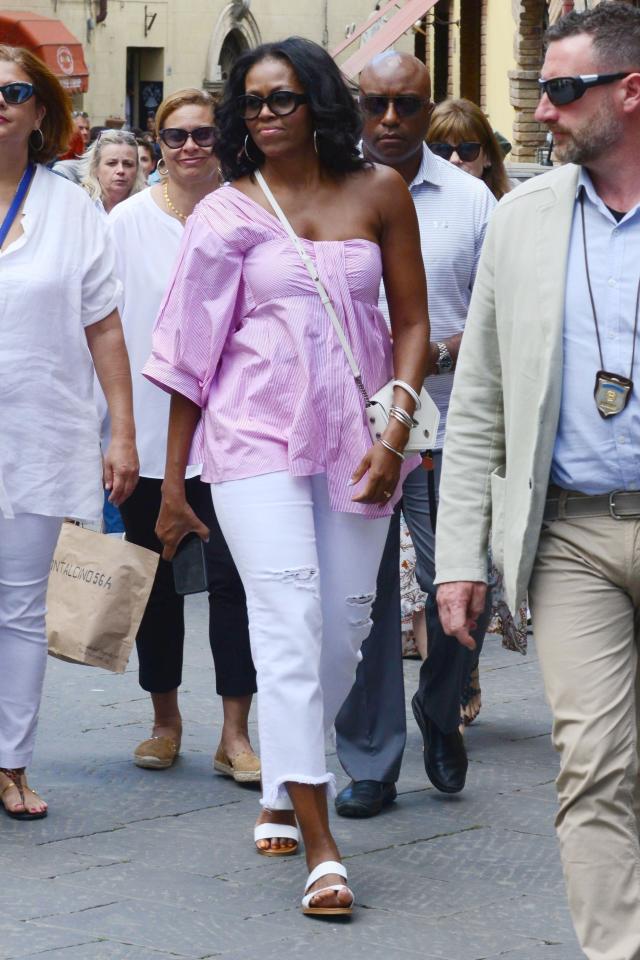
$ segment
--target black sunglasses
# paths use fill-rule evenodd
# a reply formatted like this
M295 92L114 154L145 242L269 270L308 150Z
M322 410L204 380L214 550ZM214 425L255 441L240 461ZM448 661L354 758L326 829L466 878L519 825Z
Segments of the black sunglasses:
M546 94L553 106L563 106L575 101L583 96L590 87L608 84L629 76L628 71L609 74L598 74L551 78L547 80L542 79L538 80L541 95Z
M187 141L190 137L197 146L205 148L213 146L215 141L215 128L212 126L202 126L190 131L179 128L165 128L159 131L159 136L165 145L171 149L178 149L184 146Z
M456 145L452 145L447 142L428 142L428 146L433 153L442 158L449 161L455 151L462 162L470 162L474 161L478 158L482 146L480 142L462 142Z
M395 112L400 119L416 115L421 109L428 104L427 100L411 95L392 97L380 95L373 95L360 94L359 101L362 111L370 117L378 117L383 116L387 113L390 103L393 103Z
M249 94L238 97L236 101L239 115L244 120L256 120L262 110L265 103L270 111L277 116L286 116L292 114L302 104L309 100L306 95L286 90L276 90L264 98Z
M29 100L34 94L35 90L33 84L26 82L11 82L0 87L0 93L7 104L21 104Z

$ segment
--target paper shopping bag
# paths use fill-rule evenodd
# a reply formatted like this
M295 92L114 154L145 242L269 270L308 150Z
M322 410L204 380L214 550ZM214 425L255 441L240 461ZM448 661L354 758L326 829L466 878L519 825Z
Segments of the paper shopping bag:
M62 527L51 565L47 596L47 629L49 654L62 660L98 667L117 673L124 672L151 590L160 556L152 551L113 537L91 531L66 521Z

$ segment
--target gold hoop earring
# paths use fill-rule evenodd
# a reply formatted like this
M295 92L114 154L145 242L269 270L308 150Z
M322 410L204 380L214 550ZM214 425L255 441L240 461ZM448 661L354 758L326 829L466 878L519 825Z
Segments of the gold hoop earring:
M158 173L161 177L168 177L169 173L166 162L165 158L162 156L156 165L156 169Z
M34 152L37 153L43 150L45 143L44 135L41 128L35 128L31 133L29 137L29 144ZM32 142L32 138L33 134L39 134L40 140L39 144L37 146Z
M243 152L247 160L251 163L257 166L258 162L251 156L248 150L249 135L248 133L245 137L243 148Z

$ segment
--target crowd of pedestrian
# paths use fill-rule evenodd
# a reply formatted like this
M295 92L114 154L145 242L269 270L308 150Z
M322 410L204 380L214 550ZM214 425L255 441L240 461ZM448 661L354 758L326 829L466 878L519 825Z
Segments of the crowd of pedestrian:
M634 386L640 295L640 10L625 2L603 0L594 10L567 15L548 30L536 117L553 133L559 167L515 189L505 171L503 146L479 106L461 98L433 105L428 69L412 56L388 50L364 67L355 98L331 56L312 42L294 37L244 52L233 65L220 104L197 88L171 93L154 113L156 142L138 132L91 129L86 113L72 114L62 87L44 64L26 50L0 45L0 679L0 803L19 821L46 817L48 804L28 783L46 660L45 601L49 567L63 518L91 521L117 507L127 540L162 554L137 641L140 686L151 695L151 735L135 748L133 761L142 768L168 769L180 753L184 603L173 582L171 561L186 536L205 540L210 607L209 636L224 720L212 767L239 782L262 781L262 796L252 839L260 856L293 856L303 848L308 871L301 905L305 915L349 916L356 900L330 826L329 801L341 817L374 817L395 802L406 735L402 623L409 616L423 661L411 708L422 737L426 775L442 794L465 789L468 765L463 729L480 711L479 659L486 631L499 629L508 648L526 651L528 604L560 756L558 832L572 916L587 960L640 960L640 675L639 662L640 407ZM351 781L338 794L325 760L326 738L335 727L338 758ZM248 738L248 715L257 690L260 758ZM437 432L415 439L433 400L440 420Z

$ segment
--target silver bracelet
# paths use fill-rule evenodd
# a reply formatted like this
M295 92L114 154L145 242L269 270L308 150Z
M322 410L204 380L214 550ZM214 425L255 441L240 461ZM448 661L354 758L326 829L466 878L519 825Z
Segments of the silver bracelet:
M393 453L403 461L405 460L405 455L400 451L396 449L381 437L377 441L382 445L389 451Z
M398 379L393 379L393 387L397 386L401 388L412 397L416 405L416 410L421 410L422 403L419 395L410 384Z
M389 416L394 418L400 422L410 430L416 425L416 421L412 418L408 412L398 405L393 404L390 409Z

